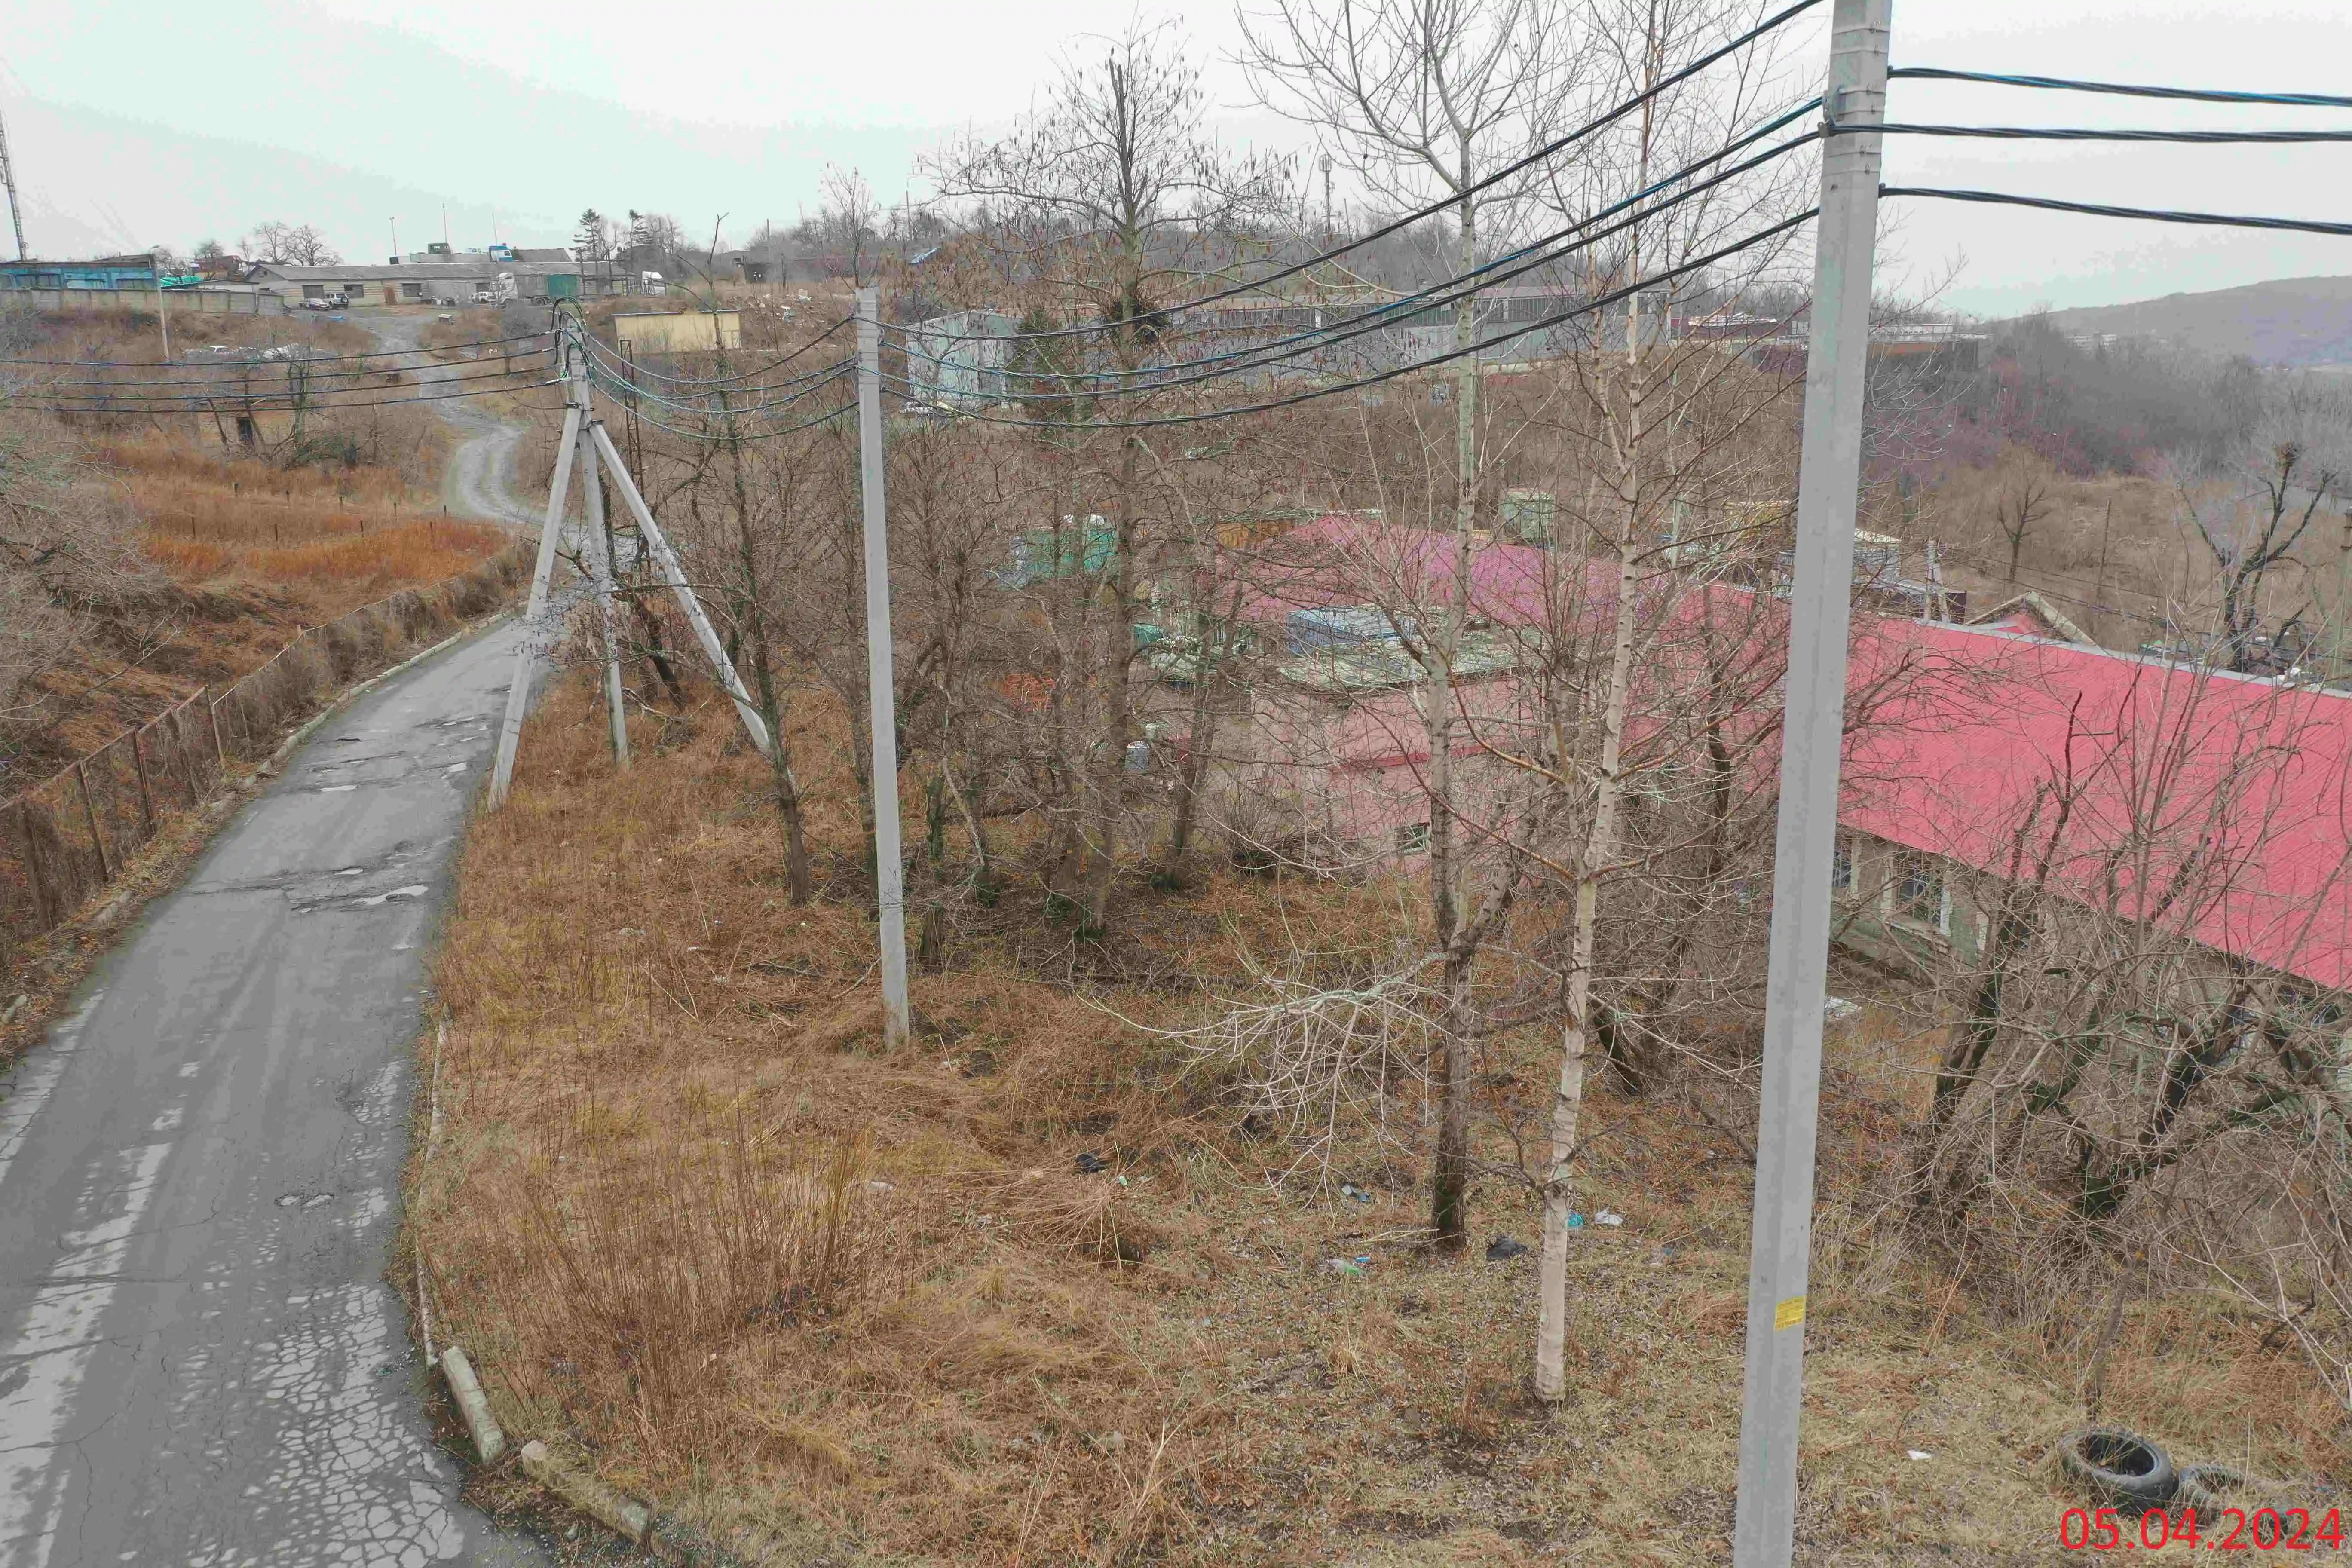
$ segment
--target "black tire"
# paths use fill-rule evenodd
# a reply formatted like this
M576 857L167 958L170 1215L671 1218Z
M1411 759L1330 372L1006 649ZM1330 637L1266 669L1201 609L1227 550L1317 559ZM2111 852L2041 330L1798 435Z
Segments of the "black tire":
M2197 1463L2179 1468L2172 1501L2178 1509L2194 1508L2201 1520L2217 1518L2228 1504L2228 1494L2245 1484L2247 1477L2228 1466L2212 1463Z
M2134 1514L2168 1503L2178 1489L2179 1478L2170 1458L2156 1441L2124 1428L2100 1426L2070 1433L2058 1447L2061 1468L2071 1480L2095 1502L2113 1506Z

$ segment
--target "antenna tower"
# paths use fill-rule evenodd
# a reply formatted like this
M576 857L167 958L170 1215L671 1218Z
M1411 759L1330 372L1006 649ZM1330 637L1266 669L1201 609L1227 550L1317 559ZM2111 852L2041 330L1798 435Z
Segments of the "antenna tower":
M21 205L7 147L5 121L0 121L0 185L5 185L9 206L19 262L28 259L22 224Z

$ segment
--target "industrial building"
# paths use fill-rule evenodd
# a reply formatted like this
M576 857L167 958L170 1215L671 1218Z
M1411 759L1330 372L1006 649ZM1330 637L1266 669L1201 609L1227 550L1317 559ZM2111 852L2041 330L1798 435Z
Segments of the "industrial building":
M579 269L571 262L494 261L487 252L477 256L424 262L403 261L357 265L310 266L274 262L257 263L247 271L248 282L289 303L341 296L353 305L472 303L478 294L498 295L501 276L511 276L519 299L572 298L581 293Z

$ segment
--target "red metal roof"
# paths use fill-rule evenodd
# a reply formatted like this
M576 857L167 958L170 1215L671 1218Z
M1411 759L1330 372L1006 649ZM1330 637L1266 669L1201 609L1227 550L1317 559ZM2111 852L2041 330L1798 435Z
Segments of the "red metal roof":
M2207 945L2331 990L2352 991L2352 697L2152 661L2011 629L1926 623L1856 613L1849 692L1859 711L1849 738L1840 819L1853 829L1999 875L2027 874L2046 855L2052 889L2075 900L2168 923ZM1244 616L1271 619L1301 604L1442 602L1454 578L1452 536L1335 515L1292 531L1251 568L1265 587ZM1588 560L1580 593L1559 576L1578 557L1494 541L1473 556L1473 608L1500 624L1544 624L1549 603L1583 618L1608 613L1615 594L1613 563ZM1748 636L1784 635L1778 614L1747 619ZM1686 605L1736 591L1717 583Z
M1848 740L1841 821L1873 836L2006 877L2029 877L2046 856L2053 892L2175 927L2207 945L2331 990L2352 990L2352 698L1982 628L1857 616L1851 689L1876 694Z

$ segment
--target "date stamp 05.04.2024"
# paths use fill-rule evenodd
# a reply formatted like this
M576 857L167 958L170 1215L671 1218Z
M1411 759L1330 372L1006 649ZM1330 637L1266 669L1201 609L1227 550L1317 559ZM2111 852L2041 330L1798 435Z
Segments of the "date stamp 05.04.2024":
M2169 1546L2219 1552L2341 1552L2347 1539L2338 1508L2317 1512L2301 1508L2242 1510L2235 1507L2207 1510L2202 1516L2194 1507L2173 1512L2155 1507L2135 1515L2111 1508L2068 1508L2059 1521L2058 1543L2069 1552L2106 1552L2156 1550Z

